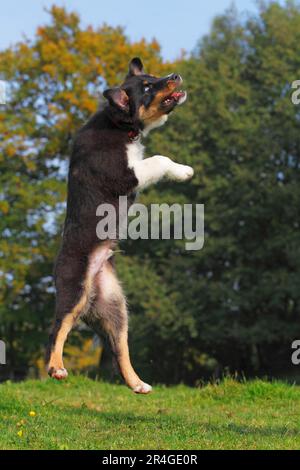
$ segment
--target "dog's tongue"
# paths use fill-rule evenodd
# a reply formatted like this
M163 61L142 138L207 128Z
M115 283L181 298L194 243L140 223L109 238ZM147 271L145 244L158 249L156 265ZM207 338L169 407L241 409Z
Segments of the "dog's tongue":
M172 95L173 98L178 101L184 94L185 93L178 91L180 92L173 92Z

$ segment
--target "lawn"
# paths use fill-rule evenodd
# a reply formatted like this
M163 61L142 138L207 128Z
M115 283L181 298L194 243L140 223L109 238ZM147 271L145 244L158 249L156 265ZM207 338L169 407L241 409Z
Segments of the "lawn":
M210 385L194 389L183 386L171 387L155 387L153 394L146 396L135 395L124 386L95 382L83 377L71 377L65 382L55 382L49 379L44 381L28 381L21 383L5 383L0 386L0 449L205 449L300 449L300 387L278 382L271 383L260 381L241 383L228 379L218 385Z

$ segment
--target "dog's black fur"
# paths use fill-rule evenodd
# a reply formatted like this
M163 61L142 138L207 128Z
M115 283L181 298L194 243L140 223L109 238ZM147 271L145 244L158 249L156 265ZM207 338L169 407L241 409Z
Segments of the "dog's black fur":
M56 303L56 318L50 338L47 356L49 362L49 374L56 378L63 378L63 366L60 352L54 352L59 333L63 331L62 347L67 334L80 314L98 332L104 328L109 334L113 348L117 357L121 354L118 342L119 332L126 322L117 310L124 309L124 298L115 299L106 306L102 305L100 315L89 315L93 310L93 297L101 297L98 291L85 293L86 278L91 254L98 248L108 243L97 239L96 227L100 217L96 217L96 208L103 203L113 204L117 209L119 196L127 195L133 203L138 182L133 169L128 167L126 148L151 121L172 111L176 105L176 99L167 98L177 85L178 77L174 75L162 78L158 78L145 74L140 59L136 58L131 61L128 74L121 87L106 90L104 95L108 102L104 109L100 110L80 129L75 138L69 167L67 209L61 248L57 258L55 269L55 279L57 296ZM112 258L106 261L108 270L113 270ZM111 241L109 248L114 248L115 242ZM85 294L85 302L81 301ZM121 365L121 373L125 375ZM73 310L79 305L78 311ZM99 272L103 269L99 265Z

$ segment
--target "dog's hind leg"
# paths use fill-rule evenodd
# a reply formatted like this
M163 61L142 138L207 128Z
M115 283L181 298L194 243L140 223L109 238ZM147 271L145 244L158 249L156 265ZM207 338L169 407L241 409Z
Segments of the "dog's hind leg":
M91 287L89 277L85 274L86 268L85 264L78 260L69 258L65 256L61 256L58 260L56 267L56 306L55 319L50 336L47 350L46 359L48 366L48 374L52 377L60 380L68 376L63 363L63 347L68 335L82 311L85 309L89 298Z
M106 333L109 339L112 350L118 364L120 372L126 383L135 393L146 394L152 391L151 386L143 382L136 373L131 364L128 345L128 318L126 302L122 289L118 280L111 260L107 260L100 271L95 278L96 297L94 303L94 308L90 310L84 321L98 333L100 329Z

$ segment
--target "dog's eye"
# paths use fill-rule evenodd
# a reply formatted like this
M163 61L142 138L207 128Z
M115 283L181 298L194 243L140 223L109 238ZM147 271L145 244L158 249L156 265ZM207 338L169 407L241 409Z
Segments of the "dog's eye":
M150 90L150 86L149 85L145 85L144 87L144 91L145 93L149 91Z

